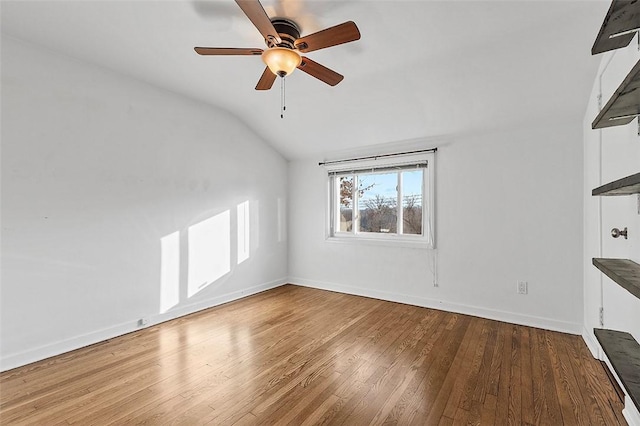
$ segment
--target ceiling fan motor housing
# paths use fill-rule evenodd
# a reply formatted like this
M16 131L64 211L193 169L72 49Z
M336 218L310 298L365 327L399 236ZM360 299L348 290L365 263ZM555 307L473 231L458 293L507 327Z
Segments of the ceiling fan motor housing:
M268 47L283 47L291 49L295 49L295 41L300 38L300 28L294 21L284 18L272 18L271 22L281 38L282 42L277 44L273 40L265 39L265 41Z

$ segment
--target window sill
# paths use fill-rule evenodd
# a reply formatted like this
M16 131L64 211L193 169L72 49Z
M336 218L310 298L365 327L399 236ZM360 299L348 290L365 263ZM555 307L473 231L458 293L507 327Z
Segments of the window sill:
M332 237L328 237L324 240L329 243L336 244L366 245L379 246L397 247L419 249L435 249L429 242L422 240L399 238L370 238L358 236L334 236Z

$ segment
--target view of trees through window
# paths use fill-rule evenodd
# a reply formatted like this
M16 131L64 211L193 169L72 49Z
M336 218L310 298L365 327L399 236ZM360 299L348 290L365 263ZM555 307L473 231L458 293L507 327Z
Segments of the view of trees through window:
M423 169L405 171L351 175L339 177L339 188L340 232L352 232L354 224L354 197L357 204L355 209L358 213L358 232L422 235L422 196ZM402 223L400 233L398 229L398 215L402 215ZM354 188L357 181L357 198ZM399 209L398 199L402 201Z

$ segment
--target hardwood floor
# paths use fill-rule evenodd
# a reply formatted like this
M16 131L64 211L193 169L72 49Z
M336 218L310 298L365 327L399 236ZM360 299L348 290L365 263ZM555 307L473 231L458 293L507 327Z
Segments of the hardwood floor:
M581 337L468 316L289 285L4 373L0 375L0 423L5 424L209 424L238 425L293 424L398 424L437 425L466 424L497 425L626 424L621 414L623 408L599 362L591 357Z

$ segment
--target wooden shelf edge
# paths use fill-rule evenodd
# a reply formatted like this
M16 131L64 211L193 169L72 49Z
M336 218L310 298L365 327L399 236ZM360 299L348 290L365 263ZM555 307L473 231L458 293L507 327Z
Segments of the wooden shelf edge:
M636 4L625 1L617 0L613 0L607 12L595 41L591 50L592 55L594 55L624 47L628 45L635 35L635 32L611 38L610 36L616 34L636 29L639 27L640 13Z
M594 333L601 346L623 386L627 394L640 411L640 344L635 340L631 334L624 332L612 330L595 328Z
M640 300L640 265L630 260L624 259L615 259L593 258L591 263L611 279L630 293Z
M633 121L636 116L640 114L640 74L640 59L625 78L621 84L615 91L612 96L602 109L595 119L592 124L592 128L597 129L628 124L629 122Z
M592 190L592 196L607 196L628 195L640 193L640 173L638 173L633 175L608 183Z

